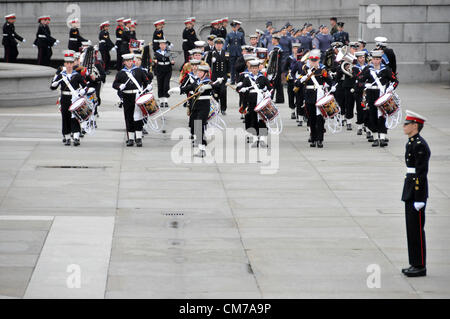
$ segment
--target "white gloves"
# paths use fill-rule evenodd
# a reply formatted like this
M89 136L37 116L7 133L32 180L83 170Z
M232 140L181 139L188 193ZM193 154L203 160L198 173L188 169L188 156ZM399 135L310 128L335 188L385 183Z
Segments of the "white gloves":
M425 203L423 202L414 202L414 206L417 211L420 211L425 205Z
M218 84L216 83L221 84L222 83L224 79L222 78L217 78L217 79L214 83L214 84Z
M394 85L392 84L390 84L386 91L387 92L392 92L394 89Z
M269 75L267 76L269 77L267 77L270 82L273 78L273 75L271 74Z
M238 88L242 86L243 84L243 82L238 82L240 83L237 83L236 87Z
M173 43L169 44L171 45L168 45L167 49L168 47L168 50L172 50L173 48Z
M333 86L330 90L329 92L332 93L336 91L336 86Z
M301 83L304 83L307 79L306 75L305 77L304 75L300 80Z
M37 47L35 44L31 45L35 48Z
M152 85L150 82L150 85L149 83L145 89L146 90L150 92L151 90L152 92Z
M227 81L227 83L231 83L231 79L229 78Z
M86 94L86 91L83 87L79 92L79 96L82 96Z
M23 39L22 42L25 43L26 41L26 39Z
M58 40L57 39L55 43L59 44L61 42Z
M112 48L111 51L115 52L117 48L116 46Z
M62 80L61 78L61 80L52 82L51 86L53 87L57 87Z
M216 62L216 58L214 56L212 59L212 63L215 63Z
M240 93L244 93L248 91L249 89L249 87L245 87L239 90Z
M125 89L126 85L127 84L121 84L119 88L121 91Z
M181 89L179 87L176 87L169 89L168 93L170 94L174 94L178 93L179 94L181 93Z

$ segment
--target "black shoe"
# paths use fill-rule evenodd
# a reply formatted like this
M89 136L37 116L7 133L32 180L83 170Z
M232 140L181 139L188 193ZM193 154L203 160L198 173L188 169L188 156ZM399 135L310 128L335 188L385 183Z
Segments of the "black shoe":
M319 148L323 148L323 142L322 141L318 141L317 143L317 147Z
M71 139L66 139L65 144L63 145L70 146L71 144Z
M384 147L388 146L388 144L385 139L381 140L380 141L380 147Z
M402 271L403 275L406 271L412 270L411 269L415 267L411 266L407 268L403 268Z
M311 142L310 147L316 147L316 142Z
M387 138L385 138L385 142L389 143L387 142L389 142L389 139Z
M312 139L310 137L308 140L308 143L312 143Z
M403 272L404 275L408 277L417 277L426 276L426 267L417 267L413 266Z
M128 141L127 139L126 146L129 147L130 147L134 145L134 141L130 139Z
M358 135L362 135L362 129L358 129L357 134Z
M296 117L295 112L292 112L291 115L291 119L296 119Z
M142 141L142 139L136 139L136 146L138 147L142 147L143 146Z
M347 124L347 131L351 131L352 129L352 125L351 124Z
M74 143L73 144L75 147L80 145L80 140L78 139L74 139Z
M63 138L62 143L65 144L67 140L65 139L67 138Z
M298 121L297 127L298 125L300 128L303 124L303 122L302 121Z
M375 139L372 145L372 147L376 147L380 146L380 142L377 138L376 141Z

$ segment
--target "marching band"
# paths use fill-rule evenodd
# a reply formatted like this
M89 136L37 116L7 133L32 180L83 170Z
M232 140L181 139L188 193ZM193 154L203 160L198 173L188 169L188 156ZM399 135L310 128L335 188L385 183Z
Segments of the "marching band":
M321 25L317 32L309 22L297 29L288 22L276 31L271 21L266 22L266 31L257 30L248 36L248 45L241 21L231 20L231 30L227 30L228 18L213 19L207 42L199 40L195 28L196 17L190 17L183 21L185 26L181 34L184 59L179 81L179 90L188 97L184 103L190 118L201 121L206 128L206 113L216 114L216 105L221 116L227 115L227 90L230 86L239 96L239 111L255 147L267 145L266 137L259 133L259 128L266 128L274 134L273 124L277 122L282 127L279 112L286 91L291 117L300 128L306 122L311 147L324 148L324 133L339 133L344 126L348 132L353 130L353 119L356 113L356 135L365 135L373 147L388 147L387 130L397 125L401 116L401 101L395 90L398 85L395 54L387 45L387 37L375 37L376 47L369 53L363 40L351 41L348 33L344 31L344 22L331 17L329 26ZM77 125L68 120L69 102L77 104L72 119L82 119L80 133L82 138L86 131L98 127L95 118L99 116L97 109L101 102L100 90L111 67L110 51L117 51L117 73L112 87L117 90L124 113L127 132L127 146L142 146L142 132L146 133L146 124L156 125L149 116L161 113L160 108L169 108L169 99L174 90L169 87L175 60L172 52L173 46L164 36L165 18L152 23L155 28L151 42L146 45L136 34L137 22L129 18L116 18L115 43L109 35L110 22L106 21L99 25L98 46L81 36L79 19L70 20L68 50L64 56L65 65L58 70L50 88L55 89L61 84L62 93L60 103L63 116L63 133L66 146L71 143L67 136L71 132L75 145L79 145ZM60 42L52 37L49 27L51 16L41 16L35 42L38 49L38 64L49 65L52 48ZM6 61L15 62L17 57L17 41L26 41L14 32L15 14L10 14L5 17L3 42ZM193 134L202 152L205 144L203 134ZM154 73L157 84L157 94L153 95L152 81ZM88 92L83 87L95 88L95 95L88 98ZM201 96L195 96L201 83ZM210 112L205 112L207 101L210 105ZM135 101L145 95L142 104ZM188 123L192 131L194 126L191 119ZM203 92L210 81L213 85Z

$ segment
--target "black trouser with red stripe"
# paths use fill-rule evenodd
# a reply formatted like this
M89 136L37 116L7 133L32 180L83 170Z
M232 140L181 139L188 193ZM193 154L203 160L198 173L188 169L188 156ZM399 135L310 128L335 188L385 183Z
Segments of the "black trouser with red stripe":
M17 46L4 46L4 58L6 63L16 63L17 61L18 51Z
M426 244L424 227L425 223L425 211L426 205L419 211L416 210L414 206L414 201L405 201L405 216L406 220L407 240L408 246L409 262L411 266L420 267L425 267L426 263Z

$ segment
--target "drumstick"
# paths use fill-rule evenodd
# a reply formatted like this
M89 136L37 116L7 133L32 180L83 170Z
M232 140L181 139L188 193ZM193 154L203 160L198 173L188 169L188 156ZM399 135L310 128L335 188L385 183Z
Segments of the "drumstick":
M194 97L202 93L203 92L198 92L194 94L186 99L175 105L170 107L170 108L162 113L157 115L158 116L153 117L153 119L156 119L162 116L172 110L189 100Z

